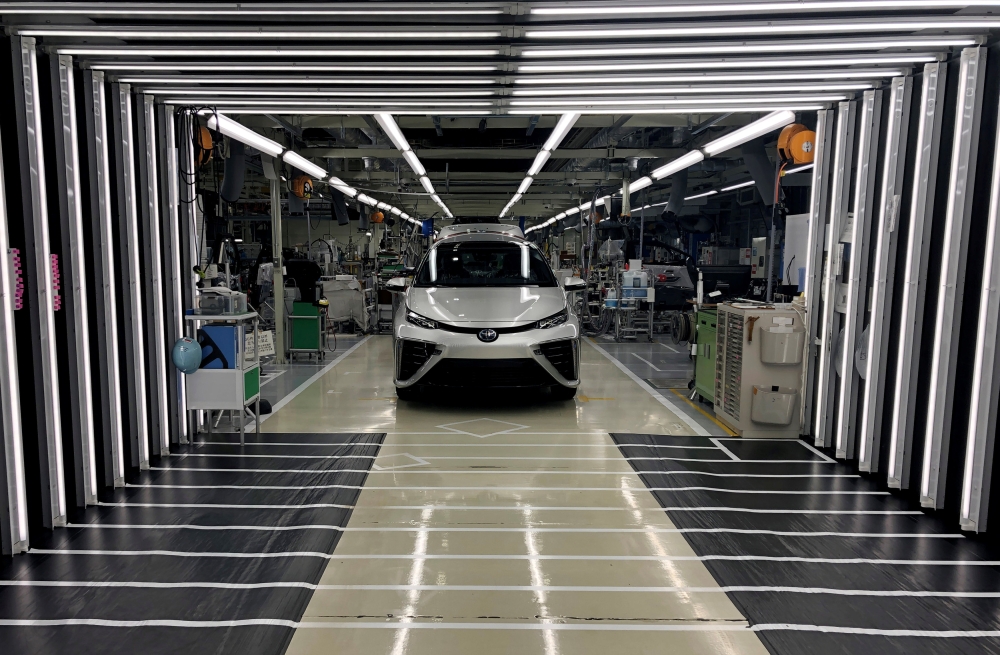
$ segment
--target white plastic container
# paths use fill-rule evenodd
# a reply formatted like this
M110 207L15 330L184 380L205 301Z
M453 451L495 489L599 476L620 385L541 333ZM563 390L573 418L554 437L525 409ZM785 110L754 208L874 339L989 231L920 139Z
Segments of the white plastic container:
M805 342L805 330L779 326L760 327L760 358L762 363L774 365L796 365L801 364Z
M751 419L754 423L779 426L786 426L790 424L797 405L798 392L794 389L782 387L768 387L753 385Z

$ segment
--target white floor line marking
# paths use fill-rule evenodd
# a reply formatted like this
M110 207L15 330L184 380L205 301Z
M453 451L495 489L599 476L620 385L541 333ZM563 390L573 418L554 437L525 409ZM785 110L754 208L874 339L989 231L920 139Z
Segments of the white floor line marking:
M306 530L324 530L344 532L405 532L410 533L431 532L544 533L595 533L599 534L620 533L681 534L735 534L792 537L894 538L935 538L964 539L964 535L957 533L872 533L821 531L784 531L753 529L721 528L536 528L492 527L344 527L336 525L310 524L282 526L168 524L123 524L101 523L82 524L72 523L66 527L75 528L177 530L220 531L253 531L276 532Z
M619 445L600 443L450 443L424 443L412 444L403 442L394 444L383 444L380 452L390 448L446 447L473 448L508 447L553 448L587 448L618 449ZM379 444L365 443L350 443L344 442L334 443L276 442L254 442L248 441L246 446L282 447L372 446ZM667 448L689 450L717 450L715 446L691 446L640 444L624 444L620 447L653 448ZM213 442L197 442L194 446L215 445L240 446L235 442L211 441Z
M412 463L401 464L393 466L384 466L373 463L372 468L377 471L392 471L422 466L430 466L430 463L426 460L415 456L409 453L397 453L399 454L383 455L380 456L383 461L390 458L397 457L407 457Z
M854 510L792 509L765 509L719 506L675 506L669 507L641 508L641 511L658 512L666 511L675 512L723 512L761 514L843 515L920 515L924 513L917 510ZM457 505L440 506L436 505L394 505L390 506L376 505L356 505L355 510L424 510L432 506L435 510L450 511L472 510L479 511L515 511L522 512L529 509L533 511L609 511L622 512L635 511L625 507L538 506L525 505L521 506Z
M549 555L503 554L343 554L306 551L271 552L233 552L150 550L39 549L31 548L28 552L32 554L48 555L132 557L157 556L187 558L277 559L304 557L332 560L396 560L409 561L414 559L492 561L496 560L513 561L651 561L655 562L672 561L684 562L693 561L764 562L845 565L926 566L1000 566L1000 561L962 560L936 560L796 557L792 556L722 555L687 556L683 555L668 556L654 555Z
M376 456L368 455L307 455L273 454L219 453L182 453L180 458L195 457L199 457L206 458L210 457L227 458L269 458L292 459L309 459L328 460L351 459L376 459Z
M590 471L544 470L511 470L496 468L498 469L458 469L408 470L401 472L407 474L510 474L535 475L631 475L633 470L611 471ZM173 467L149 467L154 471L222 472L247 473L315 474L368 473L372 474L387 473L400 473L393 471L368 471L364 469L323 469L319 470L301 469L262 469L191 467L171 466ZM788 474L782 475L722 474L694 471L633 471L638 475L712 475L720 477L764 477L773 478L796 477L814 478L823 477L860 477L855 475L844 475L828 476L803 474L798 476ZM775 463L756 459L755 461L742 461L738 463ZM735 463L730 460L706 460L713 463ZM802 463L797 460L789 463Z
M662 372L661 369L648 360L633 352L634 353L629 353L643 362L655 371Z
M669 461L712 463L771 463L824 464L829 462L816 462L808 460L763 460L757 459L741 460L730 454L730 459L709 459L666 457L625 457L621 456L603 457L520 456L497 456L475 455L453 456L424 456L424 460L510 460L543 461ZM345 459L377 459L373 456L309 455L270 454L196 453L181 454L180 459L189 457L212 458L254 458L277 459L338 460ZM721 449L729 454L728 449Z
M134 507L157 508L213 508L238 509L354 509L355 505L318 503L304 504L224 504L202 503L157 503L135 502L100 502L96 505L107 507Z
M714 444L727 455L730 459L735 461L739 461L739 458L731 451L727 448L718 440L718 439L712 438L709 440Z
M262 377L260 384L260 388L281 376L288 371L283 369L269 373Z
M412 591L543 592L648 593L708 593L770 593L897 598L1000 598L1000 591L987 591L879 590L782 586L714 586L706 587L684 586L611 586L557 585L469 585L435 584L320 584L294 581L251 583L229 583L196 581L180 582L56 580L0 580L0 587L57 588L135 588L158 589L219 589L242 590L297 588L318 591Z
M354 352L358 348L368 340L371 336L366 336L352 346L297 387L291 392L273 405L271 413L263 416L260 420L260 423L266 422L272 417L282 408L303 392L311 385L321 378L344 359ZM245 428L247 432L255 430L255 423L250 421Z
M691 429L698 436L712 436L709 432L685 412L682 408L665 397L659 394L647 383L630 370L622 363L600 346L589 339L582 340L600 353L657 401L673 413Z
M512 433L529 428L531 426L485 417L466 420L434 426L456 434L471 436L482 439L494 436L498 436ZM514 426L505 430L495 431L488 434L480 434L451 427L470 423L475 423L480 421L486 421Z
M818 449L802 440L796 440L797 444L798 443L813 453L818 456L824 461L828 463L836 463L836 461L823 453Z
M1000 630L977 630L971 631L951 630L947 631L896 629L857 628L849 627L812 625L792 624L758 624L750 628L756 632L779 631L793 631L831 633L873 636L903 637L940 638L985 638L1000 637Z
M888 496L892 494L884 491L820 490L755 490L720 488L696 486L690 487L522 487L490 486L386 486L334 485L180 485L151 483L142 485L126 484L127 488L208 489L264 490L294 491L305 490L340 489L363 489L385 491L488 491L492 492L515 491L545 491L586 492L593 491L621 493L625 491L657 491L684 492L699 491L742 494L785 495L801 495Z
M680 351L667 344L662 342L658 342L658 346L659 345L669 350L674 353L679 354L680 354Z

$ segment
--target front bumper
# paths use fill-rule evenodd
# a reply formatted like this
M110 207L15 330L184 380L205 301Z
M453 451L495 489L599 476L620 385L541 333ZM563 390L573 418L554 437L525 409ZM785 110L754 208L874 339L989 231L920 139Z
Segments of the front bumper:
M474 334L452 332L444 329L430 330L405 322L397 322L394 328L395 359L394 384L401 388L424 384L431 386L504 388L523 388L559 385L572 388L579 386L580 354L580 332L578 323L574 318L565 324L552 328L500 334L495 342L484 343ZM441 362L443 367L434 372Z

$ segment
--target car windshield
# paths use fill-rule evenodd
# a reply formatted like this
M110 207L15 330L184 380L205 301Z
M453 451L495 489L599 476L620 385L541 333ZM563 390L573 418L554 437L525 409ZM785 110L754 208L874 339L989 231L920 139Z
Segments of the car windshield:
M443 243L431 249L415 276L415 286L422 287L444 286L449 287L480 287L525 286L556 287L557 283L547 263L537 250L525 244L497 241L463 241L451 243Z

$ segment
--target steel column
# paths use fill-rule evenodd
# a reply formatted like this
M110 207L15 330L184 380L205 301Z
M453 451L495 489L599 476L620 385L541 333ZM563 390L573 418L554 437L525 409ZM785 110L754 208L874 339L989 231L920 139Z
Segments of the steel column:
M860 471L878 472L886 376L885 372L891 316L899 218L910 113L912 78L907 76L892 79L886 130L878 228L875 234L876 243L871 301L866 369L858 452Z
M29 542L21 416L20 393L16 356L16 334L13 314L14 304L15 276L11 261L6 204L6 192L2 166L0 166L0 402L3 406L1 427L3 434L2 445L5 465L0 471L5 479L2 489L5 497L0 518L0 553L13 554L27 550Z
M962 50L954 137L942 249L930 377L930 390L921 473L920 499L922 507L943 508L945 483L950 443L958 342L956 337L960 330L969 228L977 161L980 122L986 67L986 48L976 47Z
M270 179L270 204L272 227L273 286L275 327L275 341L276 363L284 363L285 349L284 315L285 309L283 289L282 236L281 222L280 183L277 179Z
M827 225L831 160L832 130L834 118L834 110L822 110L817 112L816 147L812 177L811 197L804 294L806 301L807 339L806 365L801 420L802 434L806 436L812 434L812 419L815 390L815 383L818 346L823 342L818 334L820 314L824 233Z
M26 249L25 255L27 286L34 291L34 299L26 304L31 317L35 401L39 432L39 457L43 499L42 524L48 528L66 524L66 503L59 387L59 375L55 332L53 270L50 245L41 108L39 104L38 72L35 42L33 38L17 37L12 40L15 67L15 103L21 151L21 162L27 167L22 176L22 199L24 210Z
M819 332L821 341L818 358L814 443L818 447L828 447L832 446L833 393L836 388L836 372L833 366L833 351L836 335L839 330L839 316L835 310L837 283L842 271L843 249L840 243L842 231L846 222L850 189L849 180L850 164L853 158L857 102L840 102L837 111L837 124L831 173L830 208L830 221L826 228L826 261L823 274L823 309Z
M193 271L193 267L201 262L198 247L196 180L197 173L194 160L193 145L193 126L194 116L189 112L184 112L181 117L178 145L178 171L179 205L181 209L180 232L178 244L180 252L180 271L183 281L181 285L184 309L193 308L197 291L198 276ZM185 417L189 439L193 440L198 430L199 414Z

